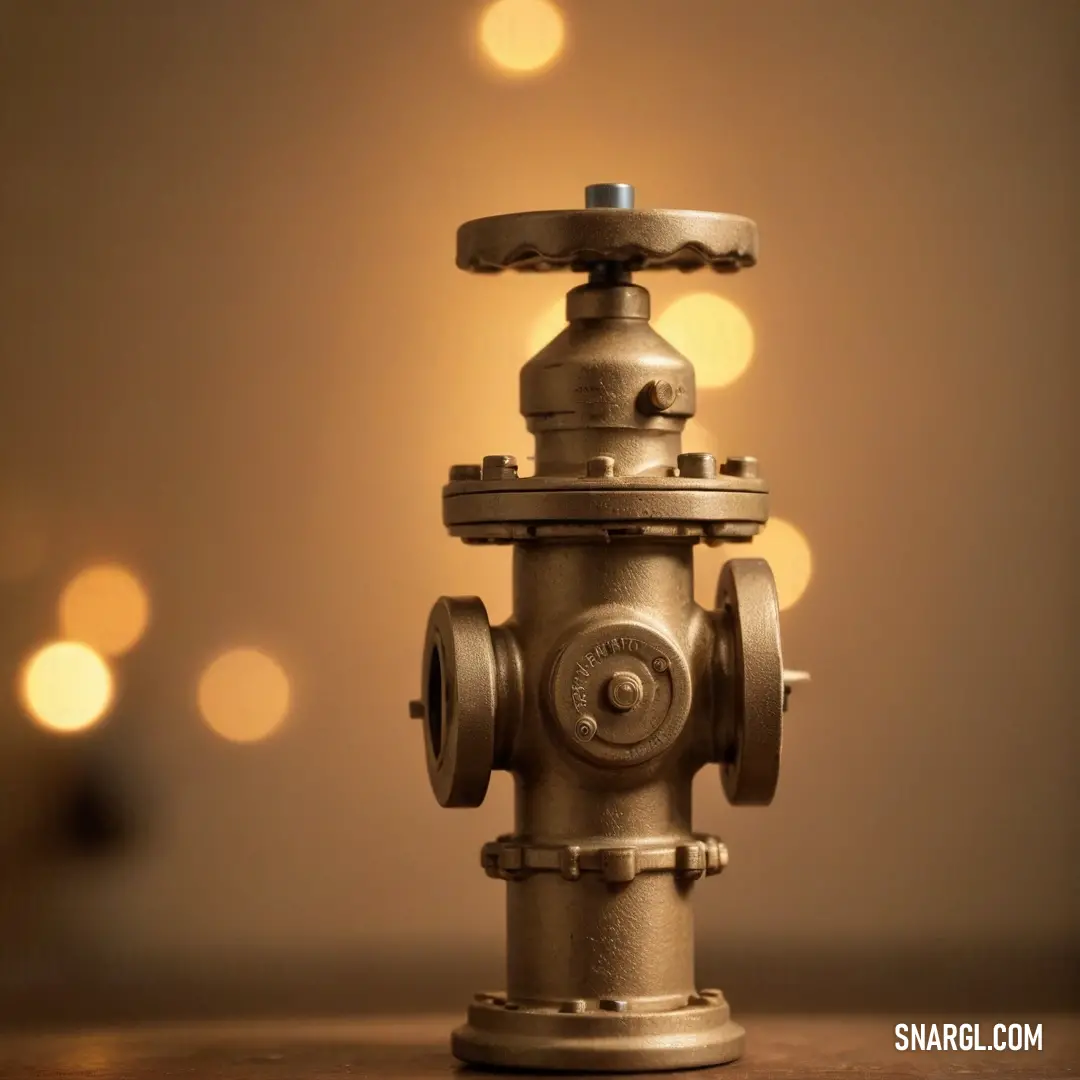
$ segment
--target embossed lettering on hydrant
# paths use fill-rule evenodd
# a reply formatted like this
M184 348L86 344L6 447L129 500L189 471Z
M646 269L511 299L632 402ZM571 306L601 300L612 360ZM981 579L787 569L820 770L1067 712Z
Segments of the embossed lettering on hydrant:
M617 654L638 652L642 647L642 642L635 637L617 636L594 644L575 665L575 675L571 686L573 705L578 714L585 712L589 706L585 681L592 677L592 670L598 666L601 659Z

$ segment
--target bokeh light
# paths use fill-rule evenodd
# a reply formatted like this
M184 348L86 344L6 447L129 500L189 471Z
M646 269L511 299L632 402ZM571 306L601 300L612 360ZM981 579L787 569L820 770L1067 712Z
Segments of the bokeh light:
M795 605L803 596L811 580L813 568L811 548L806 537L796 526L781 518L771 517L766 526L750 543L737 545L727 544L712 548L698 544L695 562L695 596L699 604L710 609L715 605L717 583L722 565L730 559L745 557L766 559L771 566L776 581L780 610L786 610Z
M205 721L212 730L228 740L240 743L256 742L272 734L283 723L292 701L289 680L281 666L267 654L255 648L241 647L221 653L203 672L198 685L198 707Z
M565 297L560 297L557 301L553 302L534 322L531 327L528 345L530 357L539 352L564 330L567 324L566 317L566 302Z
M44 646L31 656L24 666L21 674L20 697L26 711L42 727L52 732L71 733L86 730L101 720L111 706L114 695L113 677L106 660L87 644L75 641L58 641Z
M677 299L665 309L655 321L655 329L694 364L698 388L719 388L734 382L748 367L754 353L754 332L749 320L739 307L727 299L711 293L693 293Z
M59 607L61 634L65 638L84 642L106 656L116 657L130 650L144 634L149 620L149 601L145 588L130 571L119 565L106 564L88 567L75 576L62 591Z
M561 53L565 42L565 26L562 13L551 0L496 0L485 9L480 22L479 36L484 52L499 68L508 73L521 75L538 73L551 66Z

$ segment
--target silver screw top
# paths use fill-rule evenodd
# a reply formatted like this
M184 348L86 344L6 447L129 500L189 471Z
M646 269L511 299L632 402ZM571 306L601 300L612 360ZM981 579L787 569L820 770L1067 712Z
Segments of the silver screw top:
M585 208L603 208L632 209L634 205L634 189L632 185L621 183L601 183L587 186L585 190Z

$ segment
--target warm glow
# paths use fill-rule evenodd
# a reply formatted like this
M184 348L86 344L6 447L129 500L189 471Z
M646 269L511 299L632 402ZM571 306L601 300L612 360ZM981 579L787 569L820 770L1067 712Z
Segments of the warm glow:
M100 565L85 569L69 582L62 594L59 607L61 631L64 637L87 643L106 656L118 656L128 651L144 634L149 618L149 603L146 591L130 571L118 565Z
M551 65L562 51L565 35L564 20L559 8L549 0L495 0L484 12L480 25L480 40L485 52L497 66L508 72L518 74L534 74Z
M111 671L103 658L85 643L72 641L61 641L44 646L28 660L22 672L20 694L24 707L37 723L47 730L64 733L78 732L91 727L105 715L113 701L114 687Z
M754 332L747 317L733 302L711 293L694 293L675 300L655 321L657 331L694 364L698 388L719 388L732 383L744 372L752 359L754 348Z
M691 418L686 422L681 439L681 447L684 452L698 452L711 453L715 456L719 456L716 436L696 418Z
M0 580L15 581L28 578L40 571L45 562L48 549L48 536L43 518L35 508L4 493L0 498Z
M280 666L266 654L254 648L238 648L223 653L208 666L201 676L198 687L198 706L208 726L218 734L231 741L243 743L259 741L274 732L284 720L290 705L290 691L289 680Z
M539 352L553 340L567 326L566 313L566 298L561 298L554 303L539 317L535 321L531 329L529 341L529 355L532 356Z
M808 587L812 574L812 554L807 538L796 526L781 518L771 517L764 529L749 545L748 555L766 559L772 568L776 581L781 611L787 609L799 601Z
M78 1075L99 1075L115 1070L117 1057L115 1039L112 1035L81 1034L71 1039L66 1039L57 1046L57 1076Z
M768 524L749 544L728 544L712 548L699 544L695 564L695 595L699 604L711 609L715 604L717 584L721 567L728 560L742 557L763 558L770 564L776 581L780 609L785 610L797 603L806 591L812 575L812 557L809 544L804 534L795 526L780 518L770 517Z

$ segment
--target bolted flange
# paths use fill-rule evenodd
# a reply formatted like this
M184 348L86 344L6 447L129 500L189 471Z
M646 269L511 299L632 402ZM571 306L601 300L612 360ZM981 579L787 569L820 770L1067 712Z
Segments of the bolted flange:
M779 608L774 578L767 562L760 559L738 559L727 562L721 572L717 593L717 670L720 681L718 724L718 752L722 784L727 797L733 805L768 805L772 800L778 783L782 738L782 721L785 703L785 687L779 628Z
M429 778L438 802L444 806L477 807L483 803L494 762L498 679L495 651L485 607L477 597L443 598L436 602L430 614L424 655L422 683L424 694L418 710L426 721L424 726Z

